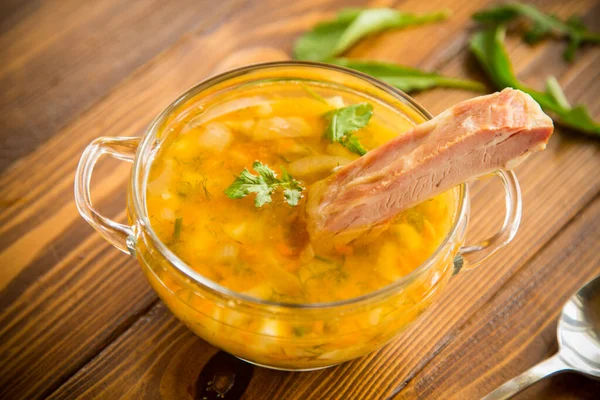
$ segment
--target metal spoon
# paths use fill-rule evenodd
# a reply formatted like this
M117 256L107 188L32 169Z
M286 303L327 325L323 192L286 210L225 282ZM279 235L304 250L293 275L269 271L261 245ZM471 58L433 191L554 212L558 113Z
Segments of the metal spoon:
M536 365L522 374L510 380L483 398L483 400L496 400L507 399L545 377L558 373L568 371L578 372L596 379L600 379L600 275L580 288L564 305L558 325L557 333L559 346L558 353Z

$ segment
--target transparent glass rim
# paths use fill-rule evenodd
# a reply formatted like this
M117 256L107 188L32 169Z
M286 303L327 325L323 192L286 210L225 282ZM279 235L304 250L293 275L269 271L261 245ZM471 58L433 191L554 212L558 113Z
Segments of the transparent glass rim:
M378 88L409 106L427 120L433 119L432 115L417 102L404 92L366 74L340 66L316 62L294 61L279 61L251 65L231 70L217 75L200 82L187 90L155 117L144 134L134 160L132 172L132 195L135 214L134 223L140 227L147 233L156 249L181 273L196 283L229 298L261 306L266 306L284 309L320 310L344 306L363 304L396 292L400 288L431 267L441 252L455 235L461 221L465 218L467 210L467 188L465 184L460 185L457 211L451 228L442 242L426 261L405 276L392 283L367 294L343 300L318 303L287 303L261 299L231 290L205 277L190 267L174 253L161 241L152 228L144 203L146 180L142 170L146 165L141 158L152 144L155 135L162 124L179 106L198 94L214 85L256 70L275 69L282 67L301 67L331 70L340 73L344 73L361 79ZM142 175L144 181L139 181Z

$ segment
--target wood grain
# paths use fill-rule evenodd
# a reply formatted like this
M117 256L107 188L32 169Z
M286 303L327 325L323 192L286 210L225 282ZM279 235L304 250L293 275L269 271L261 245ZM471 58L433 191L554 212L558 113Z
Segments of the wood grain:
M599 273L600 261L600 197L596 199L590 206L573 220L554 240L510 278L488 303L473 315L450 344L437 354L438 362L428 364L394 399L421 398L480 398L499 385L553 354L557 350L556 331L557 322L562 306L583 282L589 281ZM531 398L563 398L566 393L557 386L553 377L528 390L518 397L522 399ZM595 399L600 391L600 381L592 384L570 387L578 399Z
M211 1L180 0L164 2L152 0L110 0L86 2L69 0L65 1L40 1L24 10L26 18L16 18L16 10L3 18L3 33L0 37L0 127L0 171L30 152L70 123L74 118L108 93L110 88L176 41L183 34L200 26L202 30L208 30L223 19L239 1L222 2L221 8L210 7Z
M83 114L63 130L0 177L0 263L6 266L0 273L0 299L0 397L43 397L79 368L131 324L140 313L152 305L156 298L133 260L125 257L106 243L79 217L72 199L72 185L75 167L85 145L98 136L140 135L154 116L182 91L210 74L237 49L247 48L242 35L234 35L253 23L263 26L272 19L281 27L282 10L265 3L262 8L249 9L208 36L203 28L183 38L116 88L89 111ZM124 217L124 201L115 202L116 197L123 199L128 166L100 164L95 173L94 200L97 207L109 217ZM287 11L309 10L312 4L289 7ZM208 63L205 54L212 54L214 58ZM260 43L263 32L258 32L256 41ZM43 354L53 355L39 361Z
M224 2L199 18L194 7L188 16L176 15L175 7L148 1L124 2L113 0L100 4L64 3L54 11L52 2L36 1L22 7L6 2L9 11L0 23L0 43L18 41L5 51L15 59L0 68L0 85L16 65L31 69L51 54L74 55L73 69L61 70L61 61L46 61L44 73L32 80L41 97L34 96L22 76L12 91L0 95L0 110L15 110L33 98L29 123L42 128L33 146L6 154L17 162L0 176L0 331L0 398L41 398L59 388L55 397L114 398L122 395L137 398L185 398L193 395L197 376L216 350L191 334L168 313L149 288L135 262L109 246L78 217L71 194L75 166L84 146L96 136L140 136L151 119L179 93L203 78L238 64L287 58L295 36L341 7L364 4L360 2L313 0L305 2ZM412 396L446 397L443 391L468 379L462 371L443 379L439 391L428 377L444 375L443 357L453 357L472 344L464 333L478 321L490 322L504 303L494 303L504 292L527 287L526 271L535 272L535 260L547 253L556 239L566 242L586 229L580 219L598 222L597 205L590 206L600 190L598 142L559 132L552 139L548 149L518 169L525 201L523 226L514 243L482 268L454 278L442 302L399 339L374 355L323 372L291 374L256 368L245 398L386 398L405 385ZM470 14L487 3L461 0L427 2L410 0L370 2L380 6L398 6L406 11L425 12L447 7L455 11L452 19L442 24L383 34L361 43L350 52L352 56L388 60L440 70L448 75L480 77L465 48ZM520 78L540 87L547 74L556 74L572 102L585 101L596 118L600 115L597 74L600 51L586 48L573 65L566 65L560 57L564 43L546 42L532 48L515 39L507 44ZM108 217L124 219L124 191L129 165L101 161L96 170L93 188L95 205ZM473 188L474 206L470 238L480 237L493 229L499 218L486 210L501 208L501 199L488 181ZM563 16L583 12L588 24L599 31L600 7L594 1L555 1L542 2L545 9ZM434 114L454 103L475 95L467 91L436 90L416 96ZM104 21L128 40L116 44L110 35L95 44L101 51L92 56L84 45L67 48L79 36L91 35ZM86 83L73 104L59 102L54 115L46 104L70 92L97 67L99 80ZM539 348L524 347L510 370L500 370L505 378L541 358ZM482 393L498 382L486 375L488 368L507 366L493 363L472 371L480 379L463 393ZM158 35L140 52L135 46L140 36L126 34L146 21ZM587 265L580 273L563 277L572 288L599 265ZM50 38L43 37L51 21L66 20ZM562 378L562 388L575 384L590 388L586 381ZM131 53L118 64L109 56L128 49ZM537 320L540 325L551 323L551 307ZM19 38L24 26L31 28L31 38ZM579 256L568 252L564 262L571 265ZM8 142L20 140L14 132L5 130ZM156 26L162 18L169 18L171 27ZM63 77L53 87L47 76ZM499 341L499 358L507 351ZM0 137L0 159L5 148ZM23 123L18 118L8 124Z
M102 362L88 365L50 397L55 399L74 398L161 398L186 398L197 377L205 364L218 350L208 345L193 334L173 317L161 301L152 308L146 316L138 320L135 324L96 359ZM186 376L185 385L181 380L181 376ZM147 382L157 383L152 385Z
M559 236L533 258L500 289L488 303L474 314L453 342L438 355L440 362L430 364L406 387L399 385L395 390L401 390L395 399L421 398L479 398L504 381L556 351L555 329L557 317L563 303L582 283L597 275L600 255L597 251L600 241L600 199L596 198L592 205L574 219ZM111 398L125 396L136 398L158 398L159 393L165 398L194 398L194 383L204 364L217 350L197 338L170 315L162 303L158 303L148 314L58 390L51 397L57 399L84 398ZM256 368L252 382L245 395L246 399L261 398L384 398L386 393L376 392L368 396L362 391L351 393L348 383L336 382L337 386L345 389L338 394L323 395L331 382L321 380L325 376L338 375L337 380L356 373L357 361L323 372L301 373L288 373ZM527 391L525 398L549 398L554 394L565 395L552 386L553 380ZM591 381L575 380L577 387L572 387L580 398L591 398L599 384ZM280 389L275 391L268 382L274 379L282 382ZM370 375L368 370L361 373L360 378L365 381ZM571 279L556 279L558 275ZM139 361L139 351L145 356Z

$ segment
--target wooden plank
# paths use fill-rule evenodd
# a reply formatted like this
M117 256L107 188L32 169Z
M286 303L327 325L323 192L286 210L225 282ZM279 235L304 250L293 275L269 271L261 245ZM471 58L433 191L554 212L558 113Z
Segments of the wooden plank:
M59 131L83 111L107 94L111 88L129 74L176 41L181 35L200 26L208 30L231 12L239 1L221 2L220 7L211 7L211 1L180 0L165 2L157 0L114 0L86 2L67 0L63 1L40 1L35 4L21 3L18 7L13 3L2 27L0 42L0 114L0 171L30 152Z
M437 363L432 363L394 398L479 398L500 383L555 351L555 321L562 304L579 286L597 273L600 254L596 251L600 240L600 200L598 199L581 214L551 243L510 279L492 299L474 315L457 339L436 357ZM197 390L195 383L205 364L216 353L216 349L204 343L170 315L163 304L159 303L142 319L50 397L54 399L131 397L136 398L193 398ZM320 395L333 381L322 382L323 372L301 373L288 373L255 368L250 386L246 390L244 398L380 398L385 398L385 393L376 390L367 397L365 392L349 393L344 378L348 373L357 373L352 362L327 371L326 376L334 374L339 382L335 382L343 391L333 396ZM553 378L525 392L527 398L565 398L565 380ZM572 398L594 398L588 395L597 393L599 383L588 379L566 380L566 387L573 389ZM362 370L361 380L368 380L372 371ZM282 382L277 389L267 383L273 379ZM556 382L563 383L556 391Z
M583 283L600 274L600 198L596 198L593 204L582 213L553 241L506 282L490 301L473 315L449 345L444 348L394 399L450 397L457 398L480 398L499 385L553 354L557 351L556 331L557 321L564 303ZM558 379L551 378L526 391L518 398L565 398L566 394L573 398L596 398L600 390L600 382L589 379L577 380L577 385L569 385L570 393L565 392L563 384L557 386Z
M256 369L248 393L248 398L257 393L273 398L283 397L288 398L339 398L347 397L368 398L392 393L402 381L410 379L432 356L449 342L464 322L480 307L531 257L574 215L600 191L600 181L591 174L598 166L598 147L583 140L570 141L558 135L551 143L547 151L537 156L517 171L523 182L526 209L522 231L511 248L492 260L486 267L455 278L447 294L440 302L444 306L437 307L406 334L377 354L329 370L312 373L292 374ZM183 370L186 365L197 364L194 358L174 345L160 348L161 356L152 366L144 365L134 366L135 361L129 358L120 363L119 356L127 351L108 349L57 393L58 397L65 396L77 386L81 396L117 395L125 387L133 387L127 394L133 396L140 396L167 390L162 382L175 380L177 388L194 388L194 380L201 369L199 365ZM428 107L438 110L470 94L452 91L437 91L419 96ZM136 326L117 342L120 348L128 349L158 341L158 336L146 335ZM580 77L594 91L592 72L597 55L580 65ZM493 221L489 221L480 214L476 214L473 223L475 235L486 230ZM463 60L459 58L449 63L444 72L457 74L463 70ZM477 197L491 207L500 207L500 199L491 197L483 190ZM511 53L527 55L532 51L515 41L511 46ZM551 44L542 49L537 48L538 56L546 57L556 52L556 46ZM536 59L524 58L523 62L517 62L517 69L526 73L528 68ZM126 379L108 379L96 384L92 376L103 376L109 373L116 377L126 376ZM160 334L178 336L182 334L181 327L175 325L171 330ZM568 96L571 81L563 76ZM568 68L558 65L554 71L559 74ZM215 350L206 344L203 351L213 354ZM473 287L471 292L460 291L460 287ZM201 346L202 341L198 341L186 346ZM157 318L163 321L162 312L156 311ZM550 211L561 207L560 214ZM164 365L173 365L172 369L164 369ZM490 277L490 270L494 270L494 276Z
M97 368L93 365L86 366L49 398L61 399L72 398L171 398L183 399L188 398L196 379L206 362L216 353L217 349L208 346L174 318L162 303L158 303L145 317L140 319L125 333L107 349L111 356L107 359L104 351L99 357L109 364L102 363L102 368ZM186 384L181 384L180 377L182 373L187 376ZM157 385L147 385L148 381L160 383ZM177 370L177 375L171 375L173 367Z

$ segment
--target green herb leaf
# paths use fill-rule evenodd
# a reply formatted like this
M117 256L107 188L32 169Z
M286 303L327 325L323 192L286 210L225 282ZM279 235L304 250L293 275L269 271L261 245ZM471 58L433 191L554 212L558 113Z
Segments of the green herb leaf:
M292 206L296 206L302 197L302 185L284 170L282 175L282 179L278 179L275 172L265 164L255 161L251 167L259 174L254 176L246 167L229 187L225 189L225 193L229 198L236 199L242 198L251 193L256 193L255 206L260 209L264 204L272 202L271 194L278 188L282 188L286 202Z
M589 135L600 136L600 125L592 119L587 110L582 104L571 107L565 97L563 92L555 78L551 77L547 82L545 93L537 91L526 86L520 82L514 73L504 45L505 27L501 25L487 28L475 34L472 38L470 44L471 50L475 55L481 65L498 89L502 89L506 87L512 87L528 93L539 103L544 110L552 114L556 122Z
M405 13L393 9L385 8L362 9L354 8L341 10L337 15L336 19L318 24L313 30L301 36L296 42L294 49L294 57L300 60L325 61L344 52L361 39L369 35L389 29L398 28L438 21L448 18L450 12L444 11L420 15Z
M573 60L577 49L586 43L600 44L600 35L589 31L584 25L579 17L574 16L565 21L559 20L556 16L544 14L532 5L517 3L511 3L475 13L472 18L479 22L485 23L500 24L505 23L520 16L527 18L532 22L531 28L525 32L524 37L525 41L531 44L553 34L557 33L563 37L568 38L569 44L563 55L568 62Z
M302 196L301 191L300 189L285 189L284 192L284 197L289 205L294 206L298 205L298 203Z
M310 329L304 326L294 326L292 329L293 334L298 337L301 337L310 332Z
M349 150L362 156L367 152L360 143L357 138L353 136L353 133L367 125L373 114L373 108L371 104L367 103L361 103L341 108L329 112L324 116L330 121L324 135L332 143L340 143L349 149Z
M182 197L187 197L190 193L192 191L192 187L190 183L185 181L180 181L177 186L177 194Z
M182 224L183 219L182 217L178 217L177 219L176 217L174 228L173 235L172 235L174 239L178 240L179 239L181 234Z
M252 174L245 168L229 187L225 190L225 194L229 197L233 199L243 198L250 193L256 193L255 204L257 208L272 201L271 196L270 196L274 189L270 186L262 176L256 176Z
M373 108L371 104L367 103L360 103L330 111L325 116L330 122L326 135L332 143L341 141L345 136L362 128L368 124L373 113Z
M352 152L361 155L361 156L366 154L367 150L363 147L359 140L353 135L347 135L345 141L344 139L341 143Z
M270 185L278 183L279 181L277 180L275 172L268 167L268 166L257 161L255 161L252 166L253 169L264 179L266 183Z
M447 77L436 73L422 71L418 69L403 66L395 64L373 61L354 60L341 58L329 60L330 63L342 66L368 74L385 82L407 93L417 91L429 89L436 87L443 87L464 89L476 91L484 91L485 87L482 83L470 80Z

